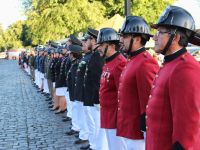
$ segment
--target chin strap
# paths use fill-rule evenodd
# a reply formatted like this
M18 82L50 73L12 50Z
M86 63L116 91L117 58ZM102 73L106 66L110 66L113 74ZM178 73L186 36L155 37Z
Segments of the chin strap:
M127 53L129 55L130 55L132 47L133 41L133 37L131 37L131 39Z
M100 45L96 46L93 50L94 52L98 49Z
M176 35L177 29L175 29L175 30L170 32L170 37L165 47L161 53L161 54L165 55L169 48L172 42L175 35Z
M107 45L104 52L103 57L104 58L105 58L108 50L108 45Z

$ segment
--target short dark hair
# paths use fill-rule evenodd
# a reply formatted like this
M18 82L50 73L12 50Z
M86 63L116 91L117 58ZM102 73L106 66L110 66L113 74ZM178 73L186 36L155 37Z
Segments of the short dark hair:
M187 47L189 40L189 38L185 31L181 30L177 30L177 32L180 36L180 39L178 43L180 46Z
M117 52L120 48L120 44L119 41L111 41L106 43L115 45L115 48Z
M178 42L179 45L185 47L187 47L189 41L189 37L191 34L191 32L186 30L184 30L180 28L177 28L173 27L175 28L171 28L170 27L169 32L174 32L172 31L177 30L176 33L177 34L181 35L180 36L180 40Z
M141 37L141 43L140 41L141 45L145 46L147 41L149 40L149 37L147 35L143 34L137 34L133 35L133 37L136 36L134 37L139 36Z

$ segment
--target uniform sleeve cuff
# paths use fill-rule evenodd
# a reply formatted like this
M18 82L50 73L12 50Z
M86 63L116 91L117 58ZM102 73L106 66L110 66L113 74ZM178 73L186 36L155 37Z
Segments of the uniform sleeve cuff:
M183 146L178 142L175 142L172 147L172 150L184 150Z
M146 113L143 113L140 117L140 127L141 131L146 131L146 121L145 116L146 118Z

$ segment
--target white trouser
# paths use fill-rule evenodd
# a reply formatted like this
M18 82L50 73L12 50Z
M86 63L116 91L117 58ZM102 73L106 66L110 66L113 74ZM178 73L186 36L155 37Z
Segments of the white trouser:
M78 106L76 101L71 101L72 107L72 129L76 131L79 131L80 129L78 122L78 117L79 113Z
M36 70L35 75L36 81L36 85L39 85L39 76L38 72L39 74L38 70Z
M48 83L46 78L44 78L44 91L45 93L49 93Z
M37 71L37 84L39 87L40 83L40 73L41 72Z
M85 116L83 102L77 101L76 101L78 108L78 121L80 129L79 136L80 139L84 140L88 140L89 134L88 128Z
M96 114L94 114L96 109L95 107L89 106L84 106L85 117L86 119L87 125L89 130L89 134L88 141L89 139L90 148L96 150L95 135L95 122L94 117L95 119Z
M28 69L28 74L31 75L31 70L29 65L27 69Z
M65 97L67 105L67 116L71 118L72 118L72 108L71 104L72 106L70 99L68 90L67 92L66 90Z
M145 140L144 139L140 140L135 140L124 138L127 148L127 150L145 150Z
M95 140L96 150L109 150L108 145L108 141L107 141L105 129L100 128L100 111L98 106L98 104L96 108L96 105L94 110L92 110L94 115L92 116L94 116L95 128Z
M40 72L39 75L39 86L41 89L42 85L43 83L44 85L44 74Z
M36 85L37 81L37 70L36 68L34 72L35 74L35 80L34 82Z
M25 62L24 65L24 69L27 73L28 72L27 69L28 66Z
M109 150L127 150L126 142L125 142L124 138L117 136L116 135L116 129L105 129L106 135L106 136L108 143Z

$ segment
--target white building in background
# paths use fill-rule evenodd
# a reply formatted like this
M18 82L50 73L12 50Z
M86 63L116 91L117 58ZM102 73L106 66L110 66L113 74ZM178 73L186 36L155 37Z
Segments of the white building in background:
M200 0L179 0L175 2L174 5L181 7L187 10L193 17L195 21L196 27L196 29L200 29L200 14L199 16L200 12Z

